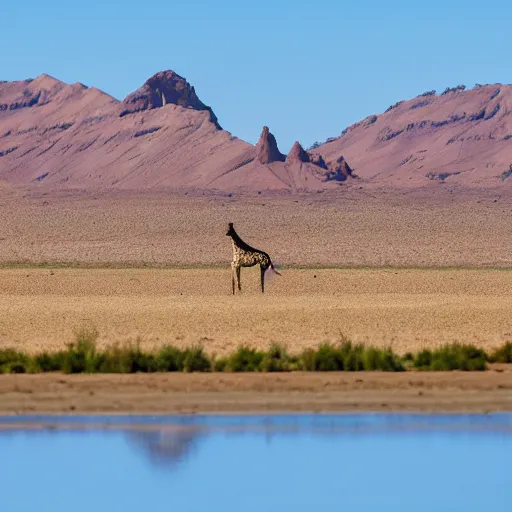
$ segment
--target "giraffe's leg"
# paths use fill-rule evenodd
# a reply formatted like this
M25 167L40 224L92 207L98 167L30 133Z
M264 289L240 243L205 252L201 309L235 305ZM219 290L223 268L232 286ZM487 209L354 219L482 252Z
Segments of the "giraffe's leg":
M241 278L240 280L241 274L241 268L242 267L238 266L236 268L236 273L238 288L239 291L241 291Z
M261 286L261 292L264 293L264 283L265 273L267 269L264 266L260 265Z
M232 268L232 293L234 296L235 292L235 266L233 262L231 266Z

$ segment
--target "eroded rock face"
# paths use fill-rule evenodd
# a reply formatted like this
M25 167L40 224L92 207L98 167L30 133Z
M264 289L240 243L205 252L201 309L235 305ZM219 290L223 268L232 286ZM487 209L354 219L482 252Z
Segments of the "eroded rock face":
M335 181L345 181L349 177L353 175L353 172L343 156L340 156L333 165L328 166L329 171L326 177L328 181L334 180Z
M121 113L121 117L135 112L163 107L167 104L174 104L186 108L202 111L210 111L210 120L217 125L219 129L218 121L211 108L204 104L198 97L193 86L190 85L187 80L171 70L165 70L157 73L148 79L143 86L127 96L123 101L128 107Z
M286 158L286 163L309 163L311 160L309 155L297 140L292 147L289 153Z
M322 156L318 154L313 153L313 154L309 153L310 158L310 162L315 165L323 169L327 170L329 168L328 167Z
M286 158L279 150L274 135L270 132L268 127L264 125L264 127L259 140L256 146L256 157L259 162L263 164L268 164L279 161L284 162Z
M189 84L184 78L170 70L166 70L155 74L146 81L143 86L127 96L124 100L125 103L131 105L140 110L144 110L161 107L169 103L198 110L205 110L206 106L200 101L195 92L194 87Z

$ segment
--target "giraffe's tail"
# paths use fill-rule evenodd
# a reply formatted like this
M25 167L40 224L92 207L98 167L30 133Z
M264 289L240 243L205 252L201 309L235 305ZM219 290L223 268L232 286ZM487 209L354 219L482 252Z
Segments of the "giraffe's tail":
M271 261L270 263L270 267L274 273L275 273L280 276L282 276L282 274L277 271L273 263Z

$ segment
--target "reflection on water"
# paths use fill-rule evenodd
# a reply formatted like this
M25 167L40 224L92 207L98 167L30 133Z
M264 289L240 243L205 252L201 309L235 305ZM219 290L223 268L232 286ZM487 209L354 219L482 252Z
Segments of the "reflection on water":
M195 429L191 429L179 432L167 432L164 430L138 430L126 431L126 440L136 449L140 449L148 458L150 462L159 466L166 466L173 469L179 462L186 459L197 445L201 432Z
M113 417L21 417L0 418L0 452L3 463L0 468L1 509L9 512L40 510L51 506L51 511L112 510L234 510L238 511L307 510L508 510L512 496L512 472L509 465L512 452L512 414L464 415L346 414L340 415Z

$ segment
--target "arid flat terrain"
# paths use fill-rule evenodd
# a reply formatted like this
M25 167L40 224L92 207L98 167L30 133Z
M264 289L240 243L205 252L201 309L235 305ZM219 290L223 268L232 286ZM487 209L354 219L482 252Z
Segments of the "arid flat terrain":
M471 342L488 350L512 339L512 250L511 197L492 192L451 191L442 185L418 193L400 194L384 189L348 189L335 195L274 196L192 195L179 197L171 193L55 192L48 189L16 189L3 184L0 199L0 347L13 347L31 352L58 349L74 339L74 331L82 327L98 328L100 346L139 338L144 349L168 343L183 346L201 341L208 352L226 353L242 343L265 348L273 341L285 343L292 353L324 341L336 341L342 333L354 341L380 346L391 345L396 352L403 353L448 342ZM271 376L241 375L132 375L122 376L2 375L0 379L0 410L5 413L83 411L155 412L390 409L425 410L510 410L510 371L475 374L427 374L323 376L300 374ZM268 252L283 276L268 275L265 295L259 294L258 269L242 269L242 295L231 296L231 243L225 233L230 220L245 241Z
M357 342L392 346L398 353L452 341L471 342L489 348L511 339L512 273L512 224L509 219L512 203L510 197L467 193L450 203L451 193L439 186L439 192L417 196L361 191L330 196L275 197L178 196L161 194L70 194L17 190L1 195L0 252L0 345L33 350L58 348L73 339L73 329L93 325L100 331L100 344L140 338L143 346L157 346L165 343L190 344L203 338L206 350L223 353L243 342L264 348L272 341L286 343L291 351L339 338L340 332ZM267 251L283 273L282 277L268 274L265 296L260 294L258 269L242 269L242 296L231 297L231 241L226 235L228 221L233 221L240 236L252 245ZM34 268L46 263L55 267ZM84 268L64 268L55 264Z
M189 345L201 341L208 352L222 354L233 350L243 343L256 347L267 348L271 342L285 343L292 353L325 341L336 341L342 333L354 341L376 346L390 346L397 352L417 351L424 347L434 347L447 342L471 342L488 350L512 339L512 270L389 269L284 269L281 276L269 276L265 295L259 293L259 273L257 269L242 269L242 295L232 296L230 267L194 269L139 269L5 268L0 270L0 346L9 346L31 352L46 349L58 349L74 339L74 331L82 327L95 327L100 333L99 343L103 346L116 342L133 341L139 337L143 348L153 348L164 344Z
M232 255L230 239L225 236L228 222L234 222L237 232L249 244L267 251L277 265L331 266L340 267L355 266L464 267L512 267L512 195L495 192L451 189L444 185L434 184L421 192L401 193L386 189L346 188L337 193L288 196L263 195L244 196L210 195L180 196L163 192L54 192L50 188L20 189L0 188L0 263L63 263L75 265L192 266L217 264L229 268Z
M512 372L510 368L497 366L486 372L466 373L462 372L410 373L351 373L233 374L145 374L119 375L0 375L0 415L42 413L139 413L156 414L160 413L249 412L313 411L317 412L340 411L364 411L479 412L512 411Z

